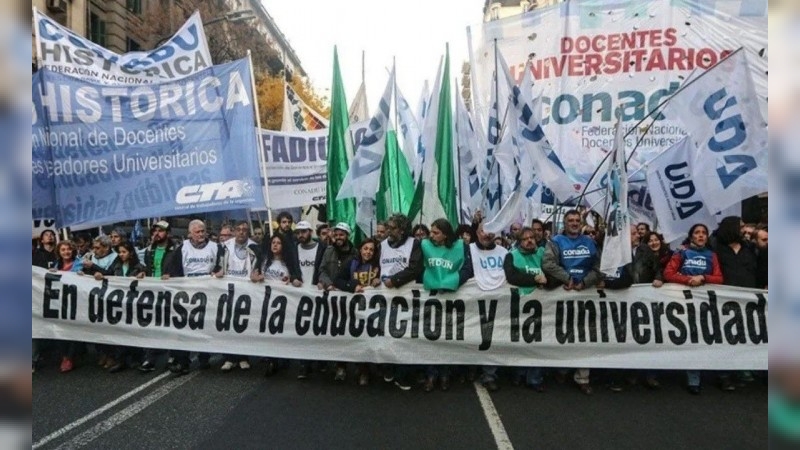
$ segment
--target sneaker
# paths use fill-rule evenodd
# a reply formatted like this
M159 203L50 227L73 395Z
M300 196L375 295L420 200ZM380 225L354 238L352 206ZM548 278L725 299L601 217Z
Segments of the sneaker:
M111 358L107 358L105 361L105 364L101 367L104 369L108 370L117 365L118 364L115 359Z
M109 373L117 373L122 371L126 369L127 365L123 362L117 362L117 363L110 367L108 370Z
M491 392L495 392L499 390L499 386L495 380L491 380L487 381L482 383L482 384L486 389L487 391Z
M151 361L147 360L144 360L138 368L139 371L144 372L150 372L155 370L155 366Z
M211 367L210 363L208 359L199 359L198 362L198 368L201 370L206 370L210 368Z
M367 386L369 383L369 375L366 373L360 373L358 379L358 385L361 386Z
M660 382L654 377L647 377L645 380L645 384L648 389L653 390L657 390L661 388Z
M234 363L230 361L225 361L221 367L220 370L224 372L228 372L232 370L234 367Z
M701 393L701 389L700 386L688 386L687 389L690 394L694 395L698 395Z
M301 365L299 369L299 371L297 377L298 380L304 380L308 378L310 373L310 368L306 365Z
M171 373L178 375L185 375L189 373L189 369L188 366L184 366L183 364L177 363L171 363L168 368Z
M105 368L109 358L106 355L102 354L98 357L97 365L101 367Z
M335 373L334 381L345 381L346 377L346 369L343 367L337 367Z
M736 387L729 377L725 377L720 380L720 386L721 390L728 392L736 391Z
M613 392L618 393L623 391L623 387L622 386L619 382L613 381L609 383L608 388Z
M412 388L411 384L407 381L403 379L395 379L394 381L394 385L398 387L400 389L404 391L408 391Z
M581 392L586 395L592 395L593 391L592 387L588 384L579 384L578 386Z
M61 362L60 367L59 369L61 373L71 372L74 368L74 364L71 358L65 357L63 357Z
M248 370L251 368L250 364L248 360L241 360L239 363L239 368L242 370Z

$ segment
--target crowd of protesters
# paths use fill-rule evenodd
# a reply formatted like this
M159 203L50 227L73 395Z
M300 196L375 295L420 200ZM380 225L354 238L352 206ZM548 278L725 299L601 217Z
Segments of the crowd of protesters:
M416 281L426 290L455 291L471 278L480 290L494 290L507 284L518 287L524 296L537 289L623 289L642 282L657 288L668 282L695 287L714 284L768 289L768 231L766 225L751 225L734 216L724 218L712 233L704 224L695 224L673 250L646 222L631 227L632 261L609 276L599 270L605 231L600 216L590 211L569 210L563 215L563 228L555 232L553 223L535 219L529 224L514 223L506 233L496 235L485 230L479 213L470 224L452 224L445 219L415 225L404 215L394 215L376 225L374 235L352 244L353 231L346 223L321 224L314 228L305 220L295 224L292 215L282 212L268 235L247 221L224 224L214 233L201 220L190 221L186 238L172 237L170 223L161 219L152 225L148 241L135 245L121 227L94 238L82 233L60 243L52 230L43 231L33 249L32 264L52 271L72 272L101 279L107 276L168 279L174 277L213 276L324 290L357 292L380 287L394 289ZM366 386L373 372L405 391L418 383L425 392L450 389L452 378L479 380L490 392L498 389L498 366L477 367L388 365L355 364L357 384ZM156 359L164 350L97 345L98 365L112 373L133 367L147 373L156 369ZM660 389L657 371L610 371L605 382L612 391L622 391L625 379L633 385L641 375L647 388ZM298 379L307 379L314 371L323 373L332 365L334 380L345 381L349 370L344 362L298 361ZM84 345L78 342L54 341L49 346L60 360L59 371L72 372ZM510 370L513 384L525 384L537 392L544 391L545 368L525 367ZM754 380L751 372L707 372L725 392ZM191 363L189 351L169 351L167 369L177 374L188 374ZM222 355L222 371L251 369L248 355ZM590 368L573 370L572 380L584 394L593 394ZM694 395L701 392L701 372L687 371L687 390ZM266 358L267 377L290 366L286 360ZM46 342L36 340L34 344L33 371L41 364L40 354ZM564 383L570 371L551 369L554 380ZM210 368L210 354L197 354L199 368Z

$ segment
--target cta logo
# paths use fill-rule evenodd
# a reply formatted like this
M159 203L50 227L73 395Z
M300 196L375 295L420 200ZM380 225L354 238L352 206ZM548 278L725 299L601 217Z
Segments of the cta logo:
M230 180L232 181L210 183L186 186L180 189L176 194L175 201L179 204L193 204L242 198L252 195L254 189L251 182L246 180Z

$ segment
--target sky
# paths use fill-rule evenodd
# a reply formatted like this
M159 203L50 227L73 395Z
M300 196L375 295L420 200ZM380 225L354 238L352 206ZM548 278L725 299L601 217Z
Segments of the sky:
M263 4L294 49L318 94L330 98L333 63L333 46L337 44L341 71L348 103L352 102L361 82L361 55L365 52L365 77L370 114L374 112L388 78L387 68L391 67L393 57L396 58L398 87L414 109L426 79L432 87L441 55L445 54L445 43L450 45L451 77L460 77L461 63L468 60L466 26L480 26L484 0L405 0L390 2L382 0L309 0L300 2L293 0L262 0Z

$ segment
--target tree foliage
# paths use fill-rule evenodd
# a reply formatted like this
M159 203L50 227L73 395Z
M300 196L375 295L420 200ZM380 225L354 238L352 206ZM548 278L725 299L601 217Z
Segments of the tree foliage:
M282 121L284 65L277 45L259 33L253 20L240 22L221 20L204 27L213 64L218 64L246 57L250 49L256 81L256 93L259 105L259 112L263 128L276 130L280 129ZM151 49L175 33L195 10L199 11L204 22L218 18L232 11L224 0L183 0L180 7L168 1L149 2L150 6L143 14L142 20L146 35L151 36ZM329 114L328 99L317 95L307 79L295 76L289 82L305 103L327 118Z

